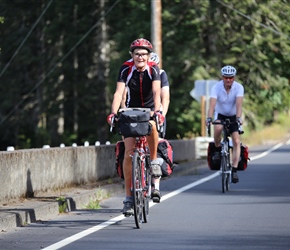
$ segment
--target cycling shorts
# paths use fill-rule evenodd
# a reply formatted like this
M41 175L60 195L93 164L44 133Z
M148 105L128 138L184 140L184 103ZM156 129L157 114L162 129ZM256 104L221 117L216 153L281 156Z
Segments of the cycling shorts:
M235 122L236 120L236 115L232 116L225 116L221 114L218 114L217 119L218 120L224 120L229 119L231 123L232 122ZM234 123L229 126L229 131L231 135L234 132L238 132L239 130L239 128L238 123Z

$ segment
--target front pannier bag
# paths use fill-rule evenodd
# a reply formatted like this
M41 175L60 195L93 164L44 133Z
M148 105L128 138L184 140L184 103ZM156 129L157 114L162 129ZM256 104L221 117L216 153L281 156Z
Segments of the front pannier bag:
M241 143L241 147L240 160L239 161L237 170L239 171L243 171L246 170L248 164L248 160L250 160L249 157L249 150L247 146L242 144Z
M213 142L209 142L207 152L207 159L208 165L210 169L216 171L220 170L220 167L221 161L219 153L220 153L221 149L220 147L218 148L215 147L215 143Z
M122 179L124 179L123 168L123 163L125 151L125 146L123 141L119 141L116 143L115 150L116 162L115 164L118 176Z
M149 123L150 115L150 111L144 110L125 110L127 111L123 111L119 114L118 125L119 134L123 135L125 137L134 137L150 135L152 130L151 124Z

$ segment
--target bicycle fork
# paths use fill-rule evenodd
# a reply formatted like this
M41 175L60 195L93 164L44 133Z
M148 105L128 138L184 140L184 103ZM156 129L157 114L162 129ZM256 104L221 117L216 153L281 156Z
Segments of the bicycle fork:
M224 173L227 174L229 174L231 177L231 169L230 158L230 154L228 149L229 147L228 142L221 142L222 148L221 153L221 157L226 159L226 169L224 169ZM222 174L222 170L220 169L219 173Z

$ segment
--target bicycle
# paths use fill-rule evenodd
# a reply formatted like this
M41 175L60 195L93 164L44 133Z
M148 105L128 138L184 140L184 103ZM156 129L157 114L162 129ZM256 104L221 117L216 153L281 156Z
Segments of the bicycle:
M139 229L141 226L142 222L147 223L149 215L149 203L151 196L151 171L150 154L148 145L146 135L140 135L135 137L135 143L134 150L131 156L132 158L132 176L131 189L133 196L134 217L136 226ZM120 109L119 114L123 112L130 111L150 112L150 109L142 108L128 108L124 109ZM116 121L112 120L111 132L114 122Z
M237 121L230 121L230 119L226 119L224 120L219 121L221 122L215 121L211 123L214 125L223 125L222 135L221 148L220 156L221 158L220 168L219 172L221 176L222 180L222 192L225 193L225 191L229 191L230 184L231 182L232 166L230 162L230 149L233 147L230 145L230 141L229 138L230 134L229 129L230 125L237 123ZM238 128L239 134L243 134L242 128L240 124L238 122L239 130ZM209 126L208 124L208 135L211 136L210 124Z

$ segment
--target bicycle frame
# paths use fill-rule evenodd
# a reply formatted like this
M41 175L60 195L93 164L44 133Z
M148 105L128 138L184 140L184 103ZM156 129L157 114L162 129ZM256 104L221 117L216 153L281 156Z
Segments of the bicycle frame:
M141 222L148 222L149 208L149 201L151 197L151 183L150 154L149 147L147 141L146 136L141 136L135 137L135 143L133 153L130 155L132 159L132 179L130 188L133 195L133 202L135 223L137 228L140 228ZM119 112L130 110L150 111L150 109L142 108L128 108L119 110ZM156 123L157 129L159 132L158 120L158 116L154 117ZM111 131L113 131L112 127L114 127L114 121L112 118L111 125Z
M229 131L228 131L230 123L226 123L223 127L223 133L222 131L223 137L223 139L221 143L221 148L222 146L221 153L221 166L220 173L222 176L222 190L224 194L225 190L227 190L228 192L231 179L231 169L232 167L230 163L230 154L229 135Z
M136 137L135 140L135 144L133 153L131 154L132 160L134 156L136 152L137 152L142 164L141 163L142 181L142 187L144 187L148 185L145 174L146 174L145 170L150 170L150 154L149 149L147 143L146 137L144 136L140 137ZM151 193L149 194L148 195L148 191L151 191L151 185L148 186L150 186L150 190L141 190L145 193L143 194L150 197ZM132 182L131 185L131 189L132 191L133 184Z
M131 155L132 159L132 175L131 190L133 195L134 215L136 227L139 228L142 222L148 222L149 208L149 200L151 196L151 184L150 161L150 155L148 146L147 141L145 135L140 137L136 137L135 142L135 146L133 154Z
M147 142L146 135L139 136L135 137L134 150L130 156L132 159L132 176L131 181L130 188L133 198L133 204L135 223L137 228L140 228L141 224L148 221L149 209L149 200L151 196L151 184L150 161L150 156L149 147ZM123 112L132 110L136 110L144 112L150 112L150 109L142 108L128 108L124 109L120 109L119 112ZM111 125L111 129L114 125L114 121L112 118ZM125 214L125 216L130 216L133 214Z
M223 125L222 135L221 148L221 161L220 170L219 172L222 178L222 192L228 191L231 180L231 169L232 167L230 161L230 154L229 135L230 137L229 131L229 127L230 125L235 123L236 122L232 122L228 119L226 119L226 120L218 122L214 122L211 124L216 125Z

